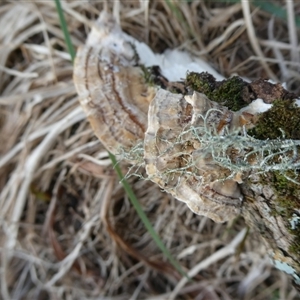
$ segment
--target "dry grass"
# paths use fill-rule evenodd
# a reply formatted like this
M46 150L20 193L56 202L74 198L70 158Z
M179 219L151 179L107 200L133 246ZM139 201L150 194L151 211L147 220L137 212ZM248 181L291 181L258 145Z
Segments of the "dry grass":
M246 226L241 218L223 226L193 214L185 205L173 199L148 181L131 178L130 182L144 210L163 241L194 281L181 280L151 239L124 193L113 170L106 151L94 136L79 106L72 80L72 63L66 48L53 1L14 1L0 5L0 142L0 191L1 299L12 299L172 299L299 299L287 277L271 266L264 247L258 236L251 232L243 244L238 243ZM90 25L102 9L111 10L120 21L125 31L142 41L146 42L156 51L179 47L206 58L222 75L229 76L235 73L250 78L266 77L287 82L290 89L299 92L299 69L300 65L298 40L299 32L291 21L287 24L249 6L245 1L241 4L227 4L196 0L189 3L182 1L175 4L183 18L180 22L164 1L79 1L64 2L63 6L74 46L84 43ZM287 1L289 13L300 10L300 2ZM128 166L122 165L125 174ZM251 8L252 18L248 17Z

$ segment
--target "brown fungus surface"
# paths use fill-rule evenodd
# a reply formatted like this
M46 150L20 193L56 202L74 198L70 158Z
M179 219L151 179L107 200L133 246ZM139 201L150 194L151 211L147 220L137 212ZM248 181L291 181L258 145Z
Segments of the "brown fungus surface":
M164 90L159 90L150 106L148 116L148 127L145 137L144 145L146 169L148 175L151 180L159 184L161 188L170 193L177 199L186 203L194 213L207 216L217 222L224 222L233 218L240 213L242 202L242 196L239 190L238 183L232 179L228 179L230 172L213 161L211 154L204 149L202 140L203 136L213 133L220 124L224 127L229 126L233 119L233 113L227 109L208 99L205 95L196 92L191 96L184 96L180 94L172 94ZM219 128L220 134L224 128Z

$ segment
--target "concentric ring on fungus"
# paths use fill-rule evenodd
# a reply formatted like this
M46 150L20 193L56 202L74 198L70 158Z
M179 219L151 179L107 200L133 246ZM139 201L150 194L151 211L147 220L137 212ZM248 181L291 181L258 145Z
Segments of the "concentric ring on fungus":
M242 202L242 196L239 187L240 180L233 179L229 170L217 164L209 153L202 147L201 136L208 133L222 136L223 131L233 126L238 116L226 108L208 99L205 95L194 92L192 96L185 96L147 85L131 38L124 34L111 16L106 13L101 13L84 46L79 48L75 62L74 73L74 80L81 104L96 135L107 149L116 155L121 151L129 151L140 142L144 140L144 159L146 170L150 180L154 182L177 199L186 203L191 210L197 214L206 216L217 222L224 222L233 218L240 213Z
M205 131L217 128L220 123L225 121L229 126L235 114L222 106L209 100L205 95L196 92L191 96L184 96L180 94L173 94L167 91L160 89L151 103L148 112L148 128L146 132L144 143L144 155L147 173L150 179L177 199L186 203L191 210L197 214L206 216L217 222L223 222L233 218L240 213L242 198L238 183L232 179L228 179L229 175L228 170L215 163L210 154L201 148L201 136Z

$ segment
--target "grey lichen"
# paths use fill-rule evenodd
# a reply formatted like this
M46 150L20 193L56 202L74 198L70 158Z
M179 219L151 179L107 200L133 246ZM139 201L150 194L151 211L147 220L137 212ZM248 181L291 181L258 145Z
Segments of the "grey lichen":
M295 283L298 285L300 285L300 279L299 275L293 267L288 264L288 263L276 260L273 261L275 267L279 270L280 270L290 275L292 275L293 278Z
M300 221L300 217L296 214L294 213L290 219L289 220L291 227L292 230L295 230L297 227Z

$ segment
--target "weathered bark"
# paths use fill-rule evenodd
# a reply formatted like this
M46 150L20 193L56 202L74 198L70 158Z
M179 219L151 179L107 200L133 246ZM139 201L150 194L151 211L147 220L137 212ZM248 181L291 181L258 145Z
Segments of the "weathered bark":
M218 222L224 222L241 213L251 228L260 233L266 244L270 255L276 267L291 275L297 288L300 289L300 170L300 109L294 102L296 95L288 92L279 84L273 84L262 79L249 83L236 76L227 80L217 81L208 73L189 73L183 82L169 82L156 67L146 68L139 64L138 56L133 45L134 41L124 34L110 15L103 14L87 40L87 44L78 51L74 73L74 80L80 99L81 104L87 114L97 136L108 150L133 163L141 163L145 168L150 179L178 199L185 202L196 214L205 215ZM251 106L256 98L261 98L259 105L264 106L264 112L260 113Z
M289 199L288 195L289 191L286 190L287 195L286 199L282 198L272 178L272 173L266 175L255 175L252 179L247 181L243 186L242 190L245 197L242 214L246 222L252 230L258 231L266 244L269 254L272 259L275 266L279 269L291 275L295 284L295 287L300 291L300 228L299 205L296 201ZM281 202L286 200L286 204Z
M234 103L229 102L233 97L224 95L224 91L221 97L223 102L227 101L227 105L235 106L239 109L249 104L253 100L259 98L265 103L274 104L272 109L258 115L258 120L255 121L255 127L249 130L249 134L267 143L277 142L282 144L289 143L294 144L295 150L285 153L274 155L268 163L271 170L273 164L279 163L283 159L288 159L287 164L269 171L263 169L259 170L250 170L248 177L240 186L244 197L242 212L243 217L252 230L258 231L266 244L269 254L277 268L284 271L292 276L297 289L300 291L300 165L299 141L300 135L300 108L293 103L297 96L284 89L281 84L274 84L262 79L248 83L237 77L234 81L239 83L239 87L233 91L237 96ZM232 81L231 79L218 82L209 74L193 74L187 76L187 83L199 91L209 93L213 98L223 86Z
M275 154L268 163L268 168L249 170L247 177L240 186L243 197L242 214L246 222L252 230L257 231L265 241L270 257L277 268L291 275L295 286L300 291L300 179L299 169L300 155L299 151L300 123L300 108L295 105L293 101L297 96L287 91L279 84L273 84L263 79L248 83L238 77L220 82L215 81L214 77L206 73L199 74L193 73L188 75L185 83L187 91L191 89L206 93L213 100L223 103L231 109L238 110L259 97L265 103L271 104L275 102L272 109L266 112L259 114L254 122L255 127L247 132L265 143L271 143L294 144L294 150L279 154ZM282 159L288 159L287 165L282 164L282 169L279 164ZM235 102L231 102L234 97L230 93L234 93ZM275 146L272 151L278 151ZM230 83L233 88L229 88ZM226 92L230 94L227 97Z

